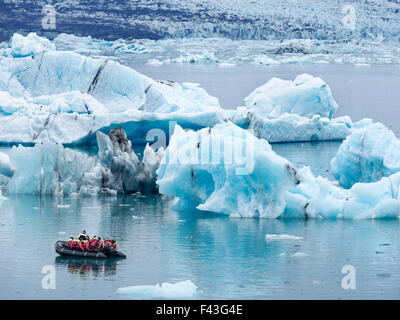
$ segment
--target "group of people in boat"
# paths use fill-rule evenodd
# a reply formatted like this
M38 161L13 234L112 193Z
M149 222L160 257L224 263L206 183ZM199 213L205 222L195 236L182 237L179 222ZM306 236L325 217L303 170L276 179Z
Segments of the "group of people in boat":
M68 245L71 250L85 251L90 252L100 252L104 250L104 249L108 247L116 249L116 241L112 239L104 239L104 240L100 237L95 236L91 238L87 235L85 229L75 238L71 236L68 242Z

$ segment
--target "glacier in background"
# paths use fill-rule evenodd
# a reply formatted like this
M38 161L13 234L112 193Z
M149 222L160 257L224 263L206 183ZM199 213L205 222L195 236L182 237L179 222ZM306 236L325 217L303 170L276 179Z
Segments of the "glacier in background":
M57 29L48 33L53 36L60 32L113 40L118 38L155 39L197 37L220 37L232 39L270 40L295 39L326 39L330 40L371 39L379 38L398 42L400 33L399 1L393 0L368 1L360 0L338 0L334 1L316 0L303 1L293 0L260 0L256 1L238 0L195 0L191 1L175 0L121 0L114 2L107 2L75 0L55 0L51 2L57 13ZM9 0L0 2L0 41L8 40L14 32L41 31L42 7L49 3L32 0ZM348 30L342 20L345 15L342 11L345 5L351 5L356 9L356 30Z

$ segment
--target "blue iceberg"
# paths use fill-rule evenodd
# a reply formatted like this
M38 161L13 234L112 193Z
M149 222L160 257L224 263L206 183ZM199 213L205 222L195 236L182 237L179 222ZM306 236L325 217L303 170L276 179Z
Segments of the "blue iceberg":
M0 153L0 172L2 187L10 194L24 194L66 196L79 194L84 195L95 196L100 193L112 195L119 193L134 193L138 192L149 193L157 191L155 171L156 171L163 155L163 149L159 149L156 153L150 146L146 146L141 161L132 149L131 144L122 128L118 128L110 131L110 137L97 131L97 138L99 149L97 156L90 156L83 152L73 149L65 148L60 144L49 141L37 144L33 147L15 146L11 149L8 156Z
M400 171L400 142L392 131L380 123L365 122L365 126L353 130L351 134L347 137L341 145L336 156L332 159L331 164L332 171L335 177L343 187L349 188L358 182L374 182Z
M287 160L275 154L266 140L259 139L230 122L197 131L185 131L177 126L157 172L160 193L176 197L175 210L191 210L195 209L220 213L236 217L285 218L375 218L400 217L400 172L373 183L357 183L350 189L344 189L328 179L314 176L308 167L298 169Z

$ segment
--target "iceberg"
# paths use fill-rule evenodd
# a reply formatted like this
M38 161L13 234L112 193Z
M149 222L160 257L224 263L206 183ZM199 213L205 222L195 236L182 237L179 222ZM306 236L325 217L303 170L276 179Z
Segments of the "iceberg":
M248 123L248 127L258 138L262 138L271 143L286 142L324 141L341 140L345 139L352 131L353 124L349 116L345 116L332 119L315 115L311 118L301 116L294 114L285 113L276 118L264 118L260 117L255 113L249 113L247 118Z
M167 127L170 120L180 122L182 126L196 128L207 122L216 123L222 121L221 109L217 98L211 96L197 84L191 83L178 84L172 81L156 81L114 61L105 58L95 59L68 51L57 51L50 47L48 51L27 52L28 56L0 56L0 121L0 127L4 128L0 134L0 143L6 144L15 143L35 143L49 140L58 143L79 145L77 144L93 143L96 131L100 130L104 132L114 128L121 124L130 122L124 129L135 127L139 130L147 126L148 130L158 126ZM38 46L47 38L34 38ZM16 38L24 40L23 36L17 35ZM144 133L136 132L139 137ZM144 145L149 141L141 141Z
M205 128L198 131L185 131L177 124L157 173L158 177L159 192L166 195L177 197L178 201L174 206L182 210L191 210L196 208L205 211L211 211L230 215L237 214L243 217L277 217L281 215L285 207L285 191L296 184L295 170L290 162L274 153L267 141L259 139L248 132L229 122L224 124L218 124L212 128Z
M289 189L286 195L286 208L283 217L324 218L347 218L354 219L377 218L400 218L400 195L399 191L400 183L400 173L396 173L388 177L384 177L380 181L372 183L356 183L351 189L343 189L327 179L313 176L309 168L298 169L298 176L300 181L299 185L294 188Z
M217 98L209 95L199 84L186 82L181 84L171 81L156 81L110 59L104 58L93 59L71 51L58 51L51 45L47 45L49 40L33 35L26 37L16 34L14 42L28 43L33 47L35 42L38 50L26 50L26 55L0 55L0 144L7 145L23 144L30 145L40 142L50 141L68 146L97 145L96 131L107 133L120 125L127 134L127 138L138 144L145 145L158 139L166 147L175 123L186 129L199 129L230 121L245 129L250 129L259 137L272 142L284 142L344 139L351 131L352 124L350 119L346 117L330 119L337 107L329 88L322 80L305 74L299 76L293 81L273 79L250 94L246 101L246 106L233 110L222 109ZM112 43L98 42L88 38L84 42L84 46L112 47ZM66 36L55 42L60 43ZM5 51L13 49L10 45Z
M266 233L265 238L267 241L276 240L301 240L302 238L302 237L285 234L267 234Z
M314 176L308 167L297 169L287 160L275 154L266 140L259 139L230 122L197 131L185 131L177 126L157 172L160 193L176 197L175 210L199 210L215 212L237 217L282 218L347 218L351 219L362 218L392 218L400 216L400 171L373 183L358 183L349 189L344 189L328 179Z
M395 173L400 171L400 142L392 131L380 123L371 124L365 123L364 127L355 128L341 145L336 155L331 162L332 173L343 187L349 188L358 182L376 182Z
M54 44L49 40L45 38L39 36L35 33L30 33L26 36L23 36L17 33L15 33L12 37L9 42L9 48L3 49L2 52L0 50L0 55L15 57L22 57L31 56L40 53L48 51L55 50L56 48Z
M193 282L189 280L173 283L164 283L153 285L148 285L125 287L117 289L116 293L119 295L126 295L133 299L190 299L195 295L197 290L197 286L193 284Z
M97 157L92 157L78 150L65 148L61 145L50 141L42 143L38 143L33 147L14 146L11 150L8 159L2 163L1 168L12 168L12 173L6 187L9 194L31 194L40 195L49 194L57 196L67 196L72 194L91 195L96 195L100 193L110 194L123 193L133 193L137 192L148 193L157 191L155 172L163 155L163 148L155 152L149 145L145 148L143 160L141 162L132 149L131 143L126 137L125 132L120 127L110 131L110 137L97 131L97 138L99 149ZM1 173L5 175L6 169L2 169Z
M253 111L264 118L275 118L285 113L295 114L306 117L311 117L317 115L331 119L338 106L333 98L331 90L327 84L320 78L312 76L308 74L300 74L293 81L273 78L263 85L257 88L245 98L245 104L248 109Z

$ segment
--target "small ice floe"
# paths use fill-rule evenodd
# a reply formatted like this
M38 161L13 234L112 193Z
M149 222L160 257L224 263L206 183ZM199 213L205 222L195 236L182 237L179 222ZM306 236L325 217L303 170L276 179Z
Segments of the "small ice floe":
M132 205L128 204L119 204L120 207L129 207Z
M308 256L308 254L301 252L297 252L293 254L292 253L291 257L300 258Z
M219 63L218 66L221 67L234 67L237 65L234 63Z
M66 232L60 231L59 230L58 234L62 235L66 234Z
M303 238L301 237L292 235L284 234L267 234L266 233L265 238L267 241L272 240L300 240Z
M286 252L281 252L283 253L279 254L279 256L284 257L282 256L286 256Z
M31 207L35 210L40 210L40 207Z
M132 215L132 219L134 220L143 219L143 216L138 216Z
M71 206L67 204L68 205L57 205L58 208L68 208Z
M124 295L128 296L133 299L190 299L195 295L197 290L197 286L193 284L193 282L189 280L178 282L173 284L169 283L165 283L153 285L133 286L129 287L125 287L117 289L116 293L119 295Z

